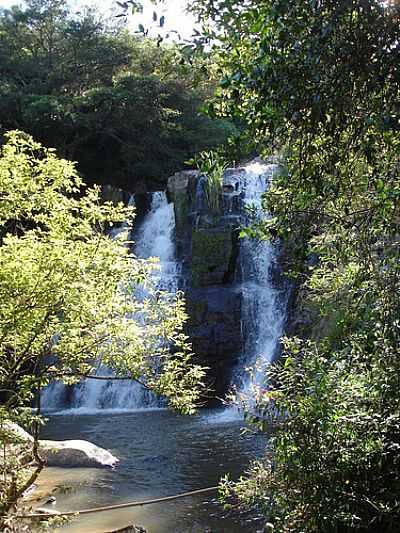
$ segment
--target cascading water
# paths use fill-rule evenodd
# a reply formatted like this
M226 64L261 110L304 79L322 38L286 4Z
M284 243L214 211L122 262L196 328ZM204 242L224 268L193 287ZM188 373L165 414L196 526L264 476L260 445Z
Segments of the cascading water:
M240 254L242 294L242 327L244 342L244 352L233 380L239 394L247 398L253 398L263 383L265 367L272 362L277 351L280 339L282 335L286 317L287 289L277 286L273 279L272 274L277 269L278 249L277 245L265 240L254 238L243 238L240 242ZM250 211L252 220L260 220L266 216L262 208L262 196L268 188L275 172L279 170L278 165L258 162L252 162L245 167L245 171L243 187L243 197L245 208Z
M159 270L155 272L154 277L157 287L171 293L175 293L177 289L178 275L178 264L175 255L175 245L174 241L175 233L175 223L174 208L172 203L168 203L165 192L154 192L150 211L145 218L137 235L135 251L138 257L146 259L153 257L159 258Z
M177 241L182 264L186 261L182 276L187 284L186 298L192 306L192 322L197 310L200 316L197 330L191 325L192 339L209 337L206 346L212 352L212 342L223 348L211 360L225 376L230 376L232 366L218 364L225 358L234 364L242 356L232 379L240 393L251 394L253 387L263 385L263 367L274 358L284 326L287 295L286 287L278 275L278 247L266 241L244 238L237 241L237 228L252 221L245 213L245 207L255 207L255 218L265 216L261 209L261 198L268 186L277 167L263 163L253 163L244 168L227 170L224 177L222 211L221 216L210 215L204 196L204 179L195 174L180 174L176 179L181 202L188 210L177 209L177 233L175 227L173 204L168 204L164 193L154 193L151 206L135 236L137 257L160 257L160 270L154 275L160 289L175 291L178 286L178 263L175 258L175 237ZM70 479L64 481L72 490L57 492L57 506L60 511L155 498L200 487L217 485L222 474L229 472L234 479L247 467L250 459L261 455L265 449L265 439L260 435L251 437L241 435L242 419L238 410L208 411L197 417L178 417L164 409L150 413L110 413L105 417L97 416L100 409L134 409L157 405L156 400L131 381L86 381L79 387L67 389L61 385L48 389L46 406L59 408L74 407L86 412L96 410L96 416L51 417L45 438L89 438L97 444L110 449L120 458L119 468L99 472L100 478L89 477L88 469L69 469ZM157 513L150 506L137 511L130 509L125 513L119 509L105 513L87 514L68 524L65 531L73 533L110 530L134 522L144 523L146 529L162 532L204 531L257 532L262 526L255 516L250 516L242 523L236 515L228 516L217 511L213 495L207 500L202 496L182 500L171 508L170 504L157 506ZM203 286L195 287L190 275L191 258L197 253L202 259ZM196 251L191 238L195 232L201 232L210 240L217 235L218 248L205 246ZM220 342L222 330L224 340L233 337L238 351L232 356L232 347ZM55 390L60 387L63 393L63 403L54 406ZM230 276L223 276L213 271L216 258L219 269L228 268ZM245 368L254 367L257 359L261 361L259 370L249 376ZM107 369L101 368L98 372L107 375ZM189 214L180 220L183 211Z
M241 328L243 343L243 351L232 377L231 381L239 408L232 406L221 412L212 415L208 419L214 423L229 422L242 418L243 401L247 408L254 406L255 400L265 385L265 369L274 360L279 348L279 340L284 330L289 292L287 282L282 279L278 262L279 252L279 244L257 238L244 237L239 240L239 267L238 280L240 284L241 300ZM262 206L262 196L268 189L275 173L279 171L279 165L255 161L245 166L242 173L237 171L240 181L243 217L244 226L263 220L267 216Z
M69 412L91 412L99 410L128 410L144 408L155 408L159 406L159 399L137 382L132 381L105 379L86 379L76 386L68 388L61 383L56 383L50 386L42 393L42 405L45 410L74 409ZM159 257L159 267L154 273L154 280L158 288L173 293L177 290L177 263L175 259L175 247L174 243L175 223L173 205L168 203L165 192L153 192L150 211L145 217L137 234L135 252L139 258ZM112 372L103 366L99 366L96 373L97 377L107 378L112 376ZM118 238L119 234L127 229L124 225L112 231L112 238ZM133 195L129 204L135 204Z

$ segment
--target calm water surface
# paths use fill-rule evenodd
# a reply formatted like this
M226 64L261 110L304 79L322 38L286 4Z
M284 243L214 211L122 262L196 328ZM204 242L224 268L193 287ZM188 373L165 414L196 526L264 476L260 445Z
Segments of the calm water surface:
M66 415L52 416L44 431L44 438L59 439L86 439L109 450L121 460L116 469L69 469L47 468L40 481L42 486L57 484L62 486L56 491L57 503L50 508L66 511L171 495L215 485L223 474L229 472L233 479L237 479L255 456L261 454L265 446L265 437L243 432L243 421L236 420L222 412L206 411L195 417L182 417L166 410L156 410L118 414ZM255 517L240 518L227 515L215 499L215 494L207 494L165 503L88 515L74 520L62 529L62 533L102 533L133 523L141 525L150 533L252 533L262 530L260 523Z

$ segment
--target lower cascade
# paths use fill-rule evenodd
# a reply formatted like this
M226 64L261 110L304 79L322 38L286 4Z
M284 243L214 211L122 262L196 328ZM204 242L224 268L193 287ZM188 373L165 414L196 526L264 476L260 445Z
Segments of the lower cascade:
M167 192L147 193L152 197L148 208L135 232L135 254L141 258L159 257L159 269L154 273L155 282L160 289L175 293L178 289L185 292L188 315L187 333L192 343L194 352L209 369L209 384L217 397L222 397L232 386L242 395L254 394L254 388L262 387L264 367L276 357L285 324L288 289L279 269L279 248L277 244L253 238L240 236L240 229L266 216L262 208L262 195L268 189L274 174L279 171L278 165L256 160L245 166L224 171L218 210L208 205L204 186L206 178L197 171L185 171L177 173L169 179ZM77 410L87 412L102 410L129 410L160 407L159 399L135 382L89 379L69 388L57 383L50 386L42 393L42 408L49 410ZM99 366L97 375L105 378L112 375L107 368ZM133 195L129 203L135 203Z

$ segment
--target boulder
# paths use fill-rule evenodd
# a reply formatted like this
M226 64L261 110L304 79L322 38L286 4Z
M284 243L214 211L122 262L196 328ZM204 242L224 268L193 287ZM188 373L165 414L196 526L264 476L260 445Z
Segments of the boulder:
M73 467L113 467L120 461L108 451L88 441L80 440L52 441L54 440L39 440L39 453L48 466ZM34 439L31 435L18 425L14 423L8 423L6 427L11 434L15 435L15 442L24 443L32 443Z
M71 467L113 467L120 461L108 451L90 442L82 440L52 441L53 440L41 440L39 446L39 451L41 456L45 461L48 466Z

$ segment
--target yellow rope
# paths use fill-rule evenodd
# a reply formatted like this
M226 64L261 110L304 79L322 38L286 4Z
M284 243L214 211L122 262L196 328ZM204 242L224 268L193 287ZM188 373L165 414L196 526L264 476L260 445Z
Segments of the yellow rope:
M39 518L50 518L66 516L72 516L88 514L118 509L141 506L157 503L169 501L199 494L206 493L218 490L218 486L200 489L172 496L163 497L155 499L147 500L140 502L132 502L106 506L90 509L86 509L78 511L62 512L58 513L34 513L23 515L16 515L16 518L24 519Z

